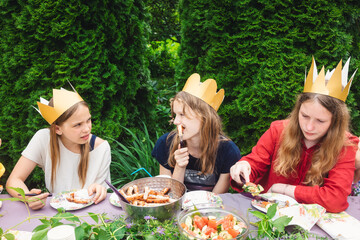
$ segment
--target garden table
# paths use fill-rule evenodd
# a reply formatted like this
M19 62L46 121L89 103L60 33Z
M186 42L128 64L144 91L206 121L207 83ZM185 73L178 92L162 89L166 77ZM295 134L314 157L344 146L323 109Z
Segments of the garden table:
M46 206L40 210L32 210L30 209L28 214L27 209L23 203L18 201L4 201L1 209L0 207L0 215L4 215L0 219L0 226L4 231L8 229L27 231L32 231L37 226L41 224L38 218L23 222L30 214L33 217L42 217L46 216L51 217L57 213L57 210L51 207L49 203L51 198L48 198ZM247 210L251 208L251 200L239 194L226 193L218 195L222 198L225 208L231 210L236 210L244 216L248 216L250 221L255 222L256 218L251 214L247 214ZM106 213L109 218L115 218L120 215L125 214L121 208L112 205L109 200L111 193L108 193L105 200L96 205L94 204L88 207L74 211L70 211L77 216L87 216L87 212L98 213ZM348 200L350 207L345 211L360 221L360 197L349 197ZM328 237L330 239L329 235L316 225L311 229L311 233L314 233L320 236ZM86 221L93 224L93 220L89 217L85 217ZM0 198L9 198L10 196L6 194L1 194ZM251 229L256 230L255 226L251 226ZM22 221L23 223L19 225Z

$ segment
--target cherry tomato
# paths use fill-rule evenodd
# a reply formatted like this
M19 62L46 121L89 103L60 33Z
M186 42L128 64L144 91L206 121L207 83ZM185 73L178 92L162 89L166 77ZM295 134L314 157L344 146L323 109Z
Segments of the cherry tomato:
M239 231L232 228L227 230L230 235L234 238L241 233Z

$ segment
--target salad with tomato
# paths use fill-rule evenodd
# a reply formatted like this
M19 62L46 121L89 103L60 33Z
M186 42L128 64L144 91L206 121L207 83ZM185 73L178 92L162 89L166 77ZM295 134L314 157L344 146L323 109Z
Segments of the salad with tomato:
M186 216L185 222L181 223L181 227L191 236L203 239L219 240L232 239L243 233L248 229L245 223L231 214L229 214L223 217L219 218L215 216L202 216L199 214L194 214L191 216Z

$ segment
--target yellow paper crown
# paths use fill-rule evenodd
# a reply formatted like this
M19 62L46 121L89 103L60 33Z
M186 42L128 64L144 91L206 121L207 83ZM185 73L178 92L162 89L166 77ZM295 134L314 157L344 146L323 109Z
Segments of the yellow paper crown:
M193 95L203 100L217 111L221 104L224 98L224 89L221 89L217 92L216 93L217 88L217 84L215 80L213 79L207 79L205 82L201 83L200 80L200 75L196 73L193 73L188 79L182 91L184 91Z
M348 75L349 66L350 58L346 62L342 70L342 61L341 59L336 68L331 71L328 70L326 74L324 72L324 65L318 75L317 71L316 64L314 57L313 58L312 64L308 74L305 80L304 88L304 92L309 92L322 94L330 96L338 99L345 102L349 92L352 81L357 70L356 69L349 81L347 81Z
M5 171L5 168L1 162L0 164L0 178L1 178ZM0 186L1 186L1 185L0 184ZM0 190L0 192L1 192L1 191Z
M40 98L40 102L37 102L39 109L35 108L50 125L57 119L66 111L71 107L77 103L83 100L79 94L74 90L75 91L69 91L62 88L60 90L56 89L53 89L53 105L54 107L49 106L49 101L41 97Z

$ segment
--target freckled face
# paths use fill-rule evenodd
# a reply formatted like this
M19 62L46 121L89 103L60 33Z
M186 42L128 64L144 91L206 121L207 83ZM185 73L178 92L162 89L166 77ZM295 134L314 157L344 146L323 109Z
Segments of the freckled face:
M184 104L182 102L175 100L173 104L173 110L175 114L174 124L177 125L182 125L183 127L183 140L193 140L200 137L201 120L200 119L191 108L187 107L185 108L186 114L183 112L183 108Z
M300 127L304 136L304 141L307 147L310 147L318 143L322 137L326 134L331 124L332 114L324 107L316 101L305 101L301 106L299 112L299 121Z
M60 137L64 145L68 147L70 146L74 146L88 142L90 135L92 126L91 117L89 110L89 108L81 104L80 104L74 114L70 117L64 122L60 125L57 126L56 132Z

